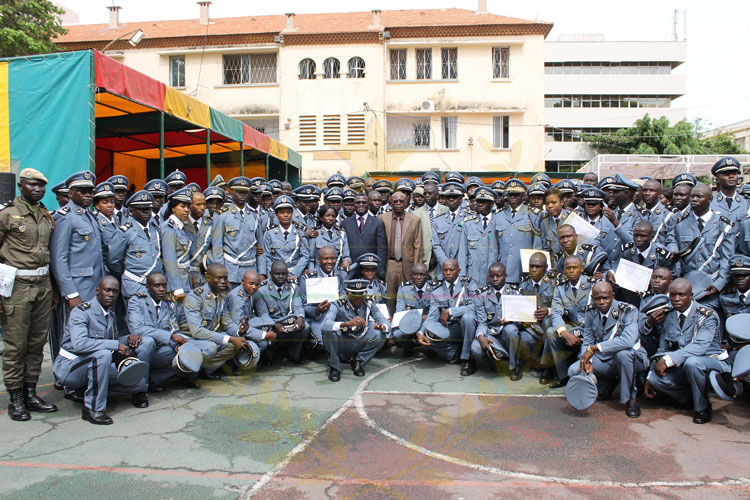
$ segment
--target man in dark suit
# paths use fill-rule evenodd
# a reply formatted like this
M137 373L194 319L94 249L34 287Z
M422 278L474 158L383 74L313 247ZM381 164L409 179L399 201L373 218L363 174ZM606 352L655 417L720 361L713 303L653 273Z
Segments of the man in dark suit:
M350 217L344 220L341 225L346 232L349 244L352 261L356 261L360 256L366 253L373 253L379 257L380 263L377 274L379 278L384 279L385 275L387 258L387 242L384 223L376 218L368 209L368 199L366 194L358 194L355 198L355 213Z

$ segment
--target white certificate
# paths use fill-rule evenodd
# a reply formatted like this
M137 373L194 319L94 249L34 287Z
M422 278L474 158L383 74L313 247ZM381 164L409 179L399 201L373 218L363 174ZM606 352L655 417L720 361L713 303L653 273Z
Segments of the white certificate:
M391 322L391 327L396 329L399 325L402 318L409 312L411 311L408 310L403 310L405 311L401 311L395 312Z
M529 260L532 255L536 253L540 253L544 254L547 260L548 268L551 262L551 259L548 251L539 250L535 249L520 249L520 255L522 267L522 272L527 273L529 272Z
M536 319L534 313L537 309L537 295L502 295L502 316L503 320L515 322L536 323Z
M320 278L310 278L306 280L306 291L307 303L312 304L320 303L327 300L327 301L332 302L339 299L338 279L335 277L322 277Z
M377 304L378 309L383 316L384 318L388 319L389 317L389 313L386 304Z
M618 285L629 290L636 292L645 292L649 288L652 269L643 266L625 259L620 259L615 274L615 280Z
M564 222L566 224L570 225L574 228L578 238L577 240L579 245L583 243L589 243L598 237L599 233L598 229L574 212L571 212Z

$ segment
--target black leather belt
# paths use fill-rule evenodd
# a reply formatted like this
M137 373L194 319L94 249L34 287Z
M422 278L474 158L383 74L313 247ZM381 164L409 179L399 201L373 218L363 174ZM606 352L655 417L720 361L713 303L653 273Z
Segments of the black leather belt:
M396 258L389 257L388 260L394 261L397 262L402 262L403 260L403 258L396 259Z

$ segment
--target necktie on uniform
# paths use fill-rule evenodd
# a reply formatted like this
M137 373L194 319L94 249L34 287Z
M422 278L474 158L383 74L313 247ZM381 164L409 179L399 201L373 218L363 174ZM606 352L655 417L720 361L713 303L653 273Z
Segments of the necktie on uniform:
M624 210L620 208L617 212L617 219L619 220L621 219L624 212Z
M453 297L454 289L455 284L454 283L450 283L452 284L449 284L449 294L451 298Z
M332 233L332 230L329 229L328 232L329 239L333 240L331 239L333 239Z
M496 291L496 298L499 303L501 300L501 293L500 291Z
M700 232L702 232L705 226L705 224L702 218L698 218L697 221L698 227Z
M451 215L451 222L454 223L455 221L455 212L452 212Z
M417 291L419 299L422 299L423 295L423 291L424 290L420 289Z
M148 240L150 241L150 233L147 225L146 227L145 225L144 230Z
M536 294L539 294L540 290L540 286L537 282L534 286Z
M284 232L283 230L285 240L289 239L288 238L289 232L290 231L286 230Z
M745 295L743 293L739 293L739 300L741 304L745 304Z
M198 221L194 221L193 224L194 226L196 231L199 231L199 225Z
M644 255L639 253L638 256L639 264L643 265L643 264L645 260Z
M682 328L684 324L686 315L682 313L679 313L678 316L679 327Z
M733 200L733 198L729 197L727 197L726 200L729 208L731 209L732 204Z
M601 324L604 329L606 322L606 318L607 320L606 316L602 316L601 320Z
M512 217L514 218L516 214L516 210L515 209L511 209Z
M488 220L487 216L483 216L483 229L486 230L488 222Z

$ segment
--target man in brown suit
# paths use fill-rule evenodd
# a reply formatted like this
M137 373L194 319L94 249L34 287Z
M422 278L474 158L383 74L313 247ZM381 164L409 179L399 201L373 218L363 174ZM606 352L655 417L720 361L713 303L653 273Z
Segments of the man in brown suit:
M384 223L388 246L386 276L386 288L387 298L386 302L391 318L394 314L396 301L396 293L401 283L411 276L412 266L417 262L421 262L423 258L423 246L421 222L419 217L405 212L407 204L405 193L398 191L392 194L390 200L392 211L381 214L378 218Z

